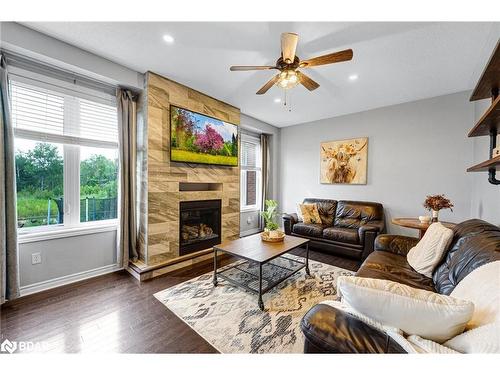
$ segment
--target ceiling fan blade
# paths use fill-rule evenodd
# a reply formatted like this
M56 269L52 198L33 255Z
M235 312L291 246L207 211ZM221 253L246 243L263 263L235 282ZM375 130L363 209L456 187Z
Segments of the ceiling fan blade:
M300 63L299 67L304 68L341 62L351 60L353 56L353 52L351 48L346 50L340 51L317 57L302 61Z
M263 70L278 69L274 66L231 66L230 69L230 71L244 71L259 70Z
M301 84L306 87L309 91L312 91L318 88L320 85L302 72L298 72L299 79Z
M298 42L298 35L294 33L281 33L281 46L282 58L285 63L289 64L293 62L295 58L297 44Z
M279 79L279 74L278 74L275 76L270 80L262 87L256 92L257 95L261 95L266 93Z

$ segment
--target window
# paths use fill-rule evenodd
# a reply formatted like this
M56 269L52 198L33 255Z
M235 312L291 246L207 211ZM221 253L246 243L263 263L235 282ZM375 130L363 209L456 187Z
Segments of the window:
M18 227L22 228L21 233L37 227L41 230L51 228L74 227L91 221L113 220L117 218L118 177L117 111L114 97L100 93L94 96L90 90L77 91L64 83L56 85L51 81L32 80L23 76L15 76L11 82L12 118L15 135L15 153L17 184Z
M261 157L260 138L257 136L250 135L243 133L241 139L241 175L240 180L241 190L241 210L243 211L260 210L261 190Z

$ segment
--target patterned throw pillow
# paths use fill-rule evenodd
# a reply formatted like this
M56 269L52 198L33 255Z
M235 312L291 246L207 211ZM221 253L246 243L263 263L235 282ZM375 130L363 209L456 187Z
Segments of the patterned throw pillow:
M322 224L317 205L316 203L312 204L300 204L300 208L303 218L303 222L306 224Z

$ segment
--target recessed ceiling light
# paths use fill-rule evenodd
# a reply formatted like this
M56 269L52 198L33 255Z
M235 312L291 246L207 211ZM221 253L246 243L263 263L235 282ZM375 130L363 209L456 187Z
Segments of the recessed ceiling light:
M354 81L358 79L358 75L357 74L353 74L349 76L349 80Z
M275 98L274 101L276 103L280 103L281 102L281 98Z
M166 35L163 35L163 39L166 43L171 44L174 42L174 37L168 34L164 34Z

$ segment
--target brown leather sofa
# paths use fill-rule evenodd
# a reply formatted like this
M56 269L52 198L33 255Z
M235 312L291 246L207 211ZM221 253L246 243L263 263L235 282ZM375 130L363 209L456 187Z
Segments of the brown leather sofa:
M379 235L375 242L375 251L367 257L355 276L371 278L391 280L417 288L433 291L442 294L449 295L460 281L473 270L489 262L500 260L500 228L481 220L473 219L458 224L454 229L454 237L444 258L433 273L433 277L429 278L414 271L405 259L409 250L418 242L417 238L394 235ZM354 317L328 305L318 304L311 308L301 321L301 328L305 336L305 343L304 352L309 353L404 353L404 349L385 333L374 328Z
M362 260L366 258L374 249L374 241L378 234L383 233L385 228L383 207L381 203L354 201L340 201L325 199L306 198L302 203L316 203L322 223L318 224L306 224L300 221L295 213L283 215L285 233L291 235L309 239L311 247L340 255Z

